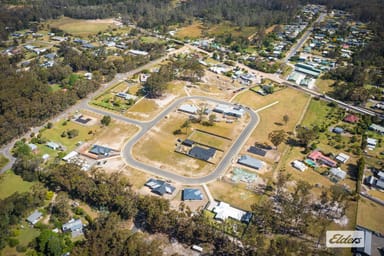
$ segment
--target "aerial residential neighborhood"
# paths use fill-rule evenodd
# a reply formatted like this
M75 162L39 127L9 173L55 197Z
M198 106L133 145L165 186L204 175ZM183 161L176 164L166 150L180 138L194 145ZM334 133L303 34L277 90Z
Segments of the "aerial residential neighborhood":
M308 2L279 0L269 3L258 0L200 1L96 1L61 3L42 1L8 1L2 3L0 37L0 255L314 255L384 255L384 143L384 83L382 3L368 0L367 6L354 0L343 1ZM330 246L330 231L361 239L357 247L349 242Z

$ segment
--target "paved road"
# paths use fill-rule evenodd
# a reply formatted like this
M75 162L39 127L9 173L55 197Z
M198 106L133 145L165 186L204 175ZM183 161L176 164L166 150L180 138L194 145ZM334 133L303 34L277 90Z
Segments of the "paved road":
M313 25L322 21L326 15L326 13L321 13L317 19L310 25L302 36L298 41L290 50L287 54L285 58L283 59L285 63L287 63L291 57L295 55L297 51L301 48L308 39L313 29Z
M104 92L108 88L114 85L119 82L123 81L136 73L140 72L145 69L148 69L152 67L159 64L172 55L180 53L190 48L189 46L185 46L180 48L173 51L169 52L164 56L150 62L140 67L125 73L117 73L113 80L100 86L100 88L95 92L90 94L85 98L79 101L74 105L62 112L58 115L47 121L47 122L61 119L68 116L75 111L80 109L87 108L89 101L96 96ZM7 144L0 148L0 153L9 159L9 163L0 170L0 174L11 168L14 163L16 159L11 155L10 151L13 147L15 142L23 138L29 138L30 133L38 133L39 130L44 127L45 123L43 125L31 128L30 131L21 136L16 138Z
M142 137L148 131L167 115L176 109L178 105L187 100L196 99L201 100L205 100L220 104L229 104L226 102L207 97L197 96L190 96L177 99L155 118L148 122L141 122L117 115L112 115L113 117L126 122L137 125L142 129L132 138L128 141L121 153L123 158L126 162L129 165L140 170L185 184L190 184L190 185L206 183L219 178L231 163L232 159L239 151L250 135L253 130L259 122L259 119L257 115L254 111L247 109L244 110L250 115L251 119L240 135L232 145L214 170L208 175L204 177L185 177L166 170L161 169L136 160L132 154L132 148ZM88 106L88 109L104 115L103 110L98 109Z

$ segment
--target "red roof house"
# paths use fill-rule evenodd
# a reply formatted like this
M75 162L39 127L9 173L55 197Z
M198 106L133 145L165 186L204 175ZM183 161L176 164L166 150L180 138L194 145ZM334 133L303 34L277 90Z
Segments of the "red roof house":
M310 154L309 153L308 158L312 160L321 164L324 164L330 167L336 167L337 165L337 163L333 160L323 155L320 151L316 150Z
M345 122L351 123L355 123L359 121L359 117L356 116L352 114L347 115L344 119Z

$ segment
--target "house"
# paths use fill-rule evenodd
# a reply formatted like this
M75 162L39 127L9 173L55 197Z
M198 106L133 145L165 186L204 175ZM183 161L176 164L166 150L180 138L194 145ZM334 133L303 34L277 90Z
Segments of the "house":
M66 162L67 162L71 159L77 156L78 154L78 152L74 151L72 151L66 155L61 159Z
M356 116L352 114L347 115L343 120L346 122L351 123L357 123L359 121L359 117Z
M365 178L365 182L364 183L371 186L375 184L377 180L376 179L374 176L370 176Z
M70 221L62 225L62 228L63 232L71 232L72 236L72 237L76 237L83 234L83 224L81 220L82 219L71 219Z
M301 171L302 172L306 170L307 168L307 166L302 162L298 160L294 160L292 163L292 166L297 169Z
M229 105L219 104L218 105L217 104L213 110L213 111L217 113L221 113L227 115L237 117L242 117L244 113L244 109L241 109L243 108L237 106L235 107Z
M264 167L264 162L257 159L251 157L247 155L242 155L238 160L237 162L240 164L253 168L258 170Z
M373 138L367 138L367 147L372 150L373 149L375 148L377 144L377 140Z
M196 114L198 110L199 109L195 106L191 104L183 104L177 109L180 111L191 114Z
M42 217L43 216L42 213L37 210L36 210L26 219L31 225L35 225Z
M172 194L175 190L176 188L168 183L164 181L151 178L144 185L150 188L151 188L151 192L155 193L161 196L162 196L167 193L168 194Z
M112 150L112 149L102 146L98 145L93 145L93 146L89 152L90 153L100 156L105 156L105 157L109 156L109 155Z
M339 168L331 168L329 171L331 175L338 179L338 180L342 180L345 179L346 175L346 172L344 171Z
M130 53L134 55L147 56L149 53L145 51L135 50L131 49L133 50L129 50L129 54Z
M335 134L340 134L344 133L344 129L343 129L339 127L334 127L332 130L332 132L337 133Z
M337 163L331 159L323 155L320 151L316 150L309 155L308 156L309 159L313 161L317 162L321 164L324 164L330 167L336 167L337 165Z
M195 189L187 188L182 191L182 199L183 201L190 200L194 200L192 201L199 200L203 200L203 196L202 192L198 189Z
M384 181L384 172L383 171L379 171L377 174L377 175L379 179Z
M384 127L381 126L376 124L372 124L369 126L369 130L370 129L377 132L381 134L384 134Z
M46 143L47 147L48 147L54 150L62 149L60 148L62 147L58 144L54 142L48 142Z
M215 153L216 153L216 149L212 148L203 148L199 146L195 146L189 151L188 155L195 158L205 161L207 161L211 158L214 157Z
M218 220L224 221L229 218L243 222L248 223L250 222L252 216L251 213L235 208L226 203L222 202L219 202L213 209L212 211L216 214L214 218Z
M145 83L148 79L150 76L150 74L141 73L139 77L139 81L142 83Z
M384 191L384 180L378 179L376 182L375 186L380 189L383 189Z
M127 93L121 92L119 92L115 95L118 97L122 98L126 100L135 100L138 98L135 96Z
M364 247L359 247L355 248L355 254L353 255L368 255L368 256L372 255L372 232L368 230L364 229L363 228L364 234ZM360 230L359 228L358 230Z
M248 152L264 157L265 156L267 152L264 150L260 148L253 146L251 146L248 150Z
M350 157L347 155L343 153L339 153L336 157L336 160L342 163L346 163L349 159Z

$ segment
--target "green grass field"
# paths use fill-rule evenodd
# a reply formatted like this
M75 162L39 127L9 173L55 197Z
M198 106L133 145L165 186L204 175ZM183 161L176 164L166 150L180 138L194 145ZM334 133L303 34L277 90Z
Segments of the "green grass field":
M0 154L0 169L4 167L9 161L4 155Z
M93 139L100 126L96 125L88 127L80 125L71 121L67 121L64 126L65 120L61 120L55 124L51 129L45 129L42 133L42 137L48 140L53 142L58 143L66 147L66 151L71 151L76 147L76 143L80 141L84 142ZM79 135L71 139L67 137L61 137L61 134L65 131L75 129L79 131ZM53 151L47 149L47 154ZM92 130L92 134L88 133Z
M310 105L309 103L308 109L304 117L302 124L304 126L308 126L321 125L322 123L326 118L327 114L331 112L332 111L331 107L327 106L327 103L323 101L317 100L311 100Z
M199 131L194 131L192 132L194 133L190 134L189 139L201 144L206 145L223 150L227 148L232 142L229 140L223 138Z
M110 28L116 27L110 19L102 20L85 20L75 19L64 17L63 18L52 20L48 23L51 27L55 27L75 36L83 37L87 37L89 35L94 35L98 33L98 32L102 32Z
M242 183L234 184L227 183L222 181L214 181L216 182L208 183L208 187L214 199L228 203L237 208L249 211L252 204L258 203L262 196L255 193L246 189L246 185Z
M29 182L23 181L21 177L16 175L11 171L6 172L0 176L0 199L3 199L11 195L16 192L21 192L19 193L25 192L30 190L34 183L33 182Z

